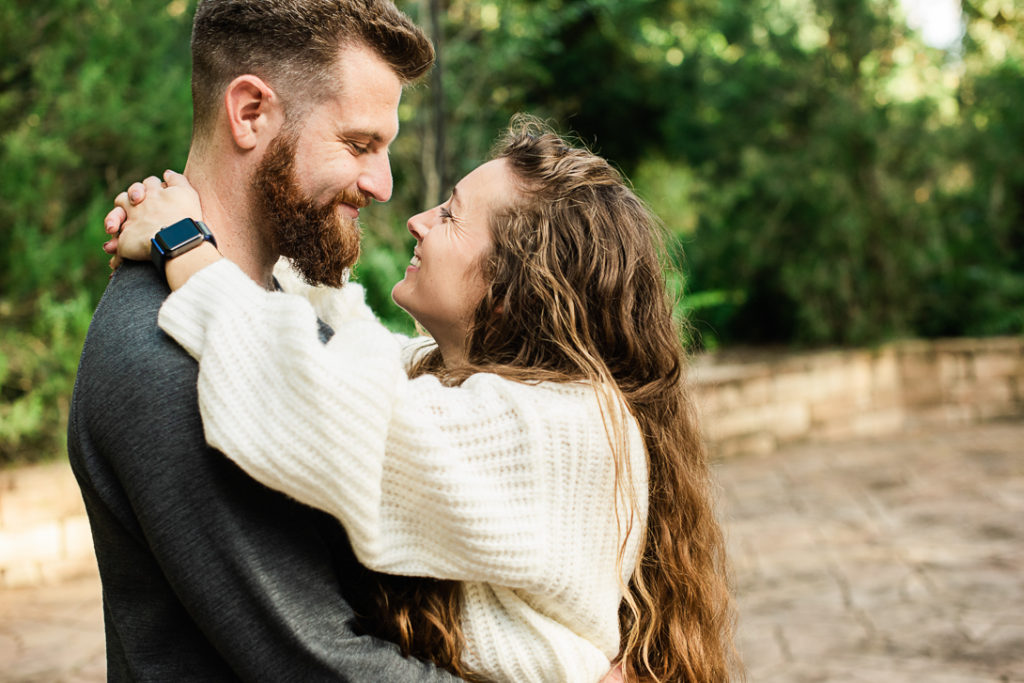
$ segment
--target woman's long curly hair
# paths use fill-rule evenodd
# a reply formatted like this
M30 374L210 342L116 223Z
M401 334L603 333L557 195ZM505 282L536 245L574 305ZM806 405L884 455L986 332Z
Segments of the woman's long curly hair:
M518 189L490 221L493 249L481 265L488 290L479 305L467 341L466 364L446 368L436 347L419 361L411 374L435 374L456 385L475 372L491 372L519 381L587 381L596 388L611 387L612 396L604 398L610 416L622 399L640 426L648 456L648 507L642 550L620 607L621 663L625 681L726 682L737 661L732 639L733 621L722 532L714 514L707 456L685 378L685 357L658 255L660 225L611 164L586 150L572 147L533 118L518 116L493 155L506 161ZM373 632L398 642L406 653L429 660L472 681L473 675L462 666L461 595L457 582L382 576L376 614L370 617ZM619 494L629 479L621 424L611 424L609 434L616 457Z

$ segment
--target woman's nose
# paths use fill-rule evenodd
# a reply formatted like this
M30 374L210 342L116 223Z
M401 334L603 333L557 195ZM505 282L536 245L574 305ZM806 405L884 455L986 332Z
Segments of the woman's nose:
M407 227L410 233L419 240L422 240L429 230L429 220L430 211L426 211L415 215L408 219L407 223Z

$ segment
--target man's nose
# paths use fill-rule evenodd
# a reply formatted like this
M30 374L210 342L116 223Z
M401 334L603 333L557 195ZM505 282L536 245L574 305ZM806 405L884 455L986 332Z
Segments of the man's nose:
M392 195L393 185L389 156L385 150L373 155L361 174L357 183L360 190L369 195L379 202L387 202Z

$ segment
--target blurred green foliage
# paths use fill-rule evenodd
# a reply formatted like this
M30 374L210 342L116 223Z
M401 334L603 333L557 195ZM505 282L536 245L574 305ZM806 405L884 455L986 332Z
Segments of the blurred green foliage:
M62 454L66 416L77 360L91 314L107 279L106 256L97 248L102 239L102 220L113 196L127 181L184 161L190 134L189 55L190 7L184 2L133 2L129 0L49 0L40 2L2 0L0 8L0 321L0 463Z
M679 310L696 326L695 345L785 344L803 346L875 344L895 337L1018 334L1024 327L1024 0L964 0L965 40L948 51L925 46L904 24L894 0L412 0L399 4L425 27L431 3L440 8L440 84L418 86L407 93L400 112L402 132L393 149L395 198L364 213L365 252L355 275L366 285L371 303L389 324L408 331L412 326L388 297L412 250L404 218L438 200L460 176L485 159L495 136L517 110L537 113L605 155L626 172L666 225L675 288L684 292ZM100 224L113 196L135 178L184 165L191 128L188 39L194 0L0 0L0 464L61 454L68 401L84 332L107 279ZM445 132L441 167L434 162L439 117Z

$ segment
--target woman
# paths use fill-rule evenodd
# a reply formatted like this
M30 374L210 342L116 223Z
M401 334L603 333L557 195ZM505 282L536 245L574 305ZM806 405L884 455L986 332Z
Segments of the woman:
M166 263L172 294L161 309L160 326L200 361L199 393L207 440L258 480L332 514L344 524L360 561L380 573L433 578L389 583L366 621L372 630L470 680L596 681L617 660L627 681L726 681L731 659L731 619L722 534L713 514L706 458L683 379L684 362L655 248L656 222L608 162L521 118L510 129L494 159L465 176L446 203L408 220L417 244L404 279L394 286L393 298L432 335L428 346L397 338L377 323L321 294L310 299L263 291L207 243ZM148 258L149 240L159 228L198 211L198 200L181 176L169 173L165 190L152 186L145 203L125 207L130 219L116 246L124 258ZM317 314L336 330L326 347L317 339Z

